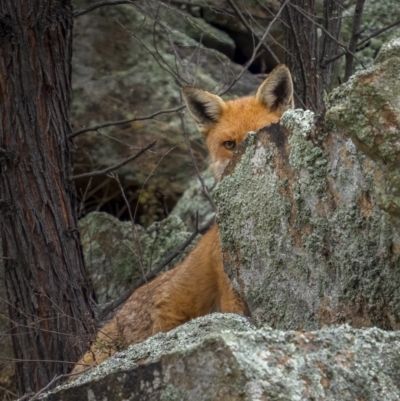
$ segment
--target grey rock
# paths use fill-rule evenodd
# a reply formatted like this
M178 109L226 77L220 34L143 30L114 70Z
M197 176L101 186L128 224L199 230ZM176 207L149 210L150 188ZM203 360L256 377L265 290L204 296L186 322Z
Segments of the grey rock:
M184 242L190 235L186 227L178 216L171 216L158 223L154 223L146 230L138 225L134 225L130 222L122 222L108 214L100 212L92 212L79 221L79 225L86 266L94 287L98 302L103 303L109 302L130 288L135 281L150 271L166 256L175 250L177 246ZM187 254L195 245L196 240L186 250L165 267L164 271L176 265L185 258Z
M196 175L189 183L187 188L171 212L171 215L178 215L190 230L194 232L196 224L196 214L198 217L198 223L199 227L207 223L215 214L215 212L210 201L204 193L201 182ZM215 187L216 181L210 167L201 175L209 194L211 194L213 188Z
M374 169L374 183L379 205L392 216L399 233L400 231L400 95L399 75L400 51L399 38L391 41L383 47L375 65L367 70L358 72L344 85L334 90L330 97L330 105L327 114L327 119L337 125L345 134L350 136L357 147L367 154L375 162Z
M247 301L255 319L270 324L275 328L315 330L322 326L350 322L355 327L376 326L388 329L398 329L400 325L400 238L388 214L378 206L374 183L374 162L356 148L352 141L337 130L316 131L314 117L311 111L294 110L284 113L281 123L249 136L230 167L235 171L219 183L213 193L219 209L217 218L224 255L225 269L237 289Z
M267 327L255 328L244 319L234 315L213 314L187 323L165 334L159 334L114 356L94 370L82 376L70 385L58 388L53 393L41 398L50 401L86 401L107 400L120 401L139 400L183 400L203 401L210 400L301 400L352 401L359 399L370 401L381 399L392 401L398 400L400 396L400 333L387 332L374 328L356 329L345 326L326 328L313 332L278 331Z

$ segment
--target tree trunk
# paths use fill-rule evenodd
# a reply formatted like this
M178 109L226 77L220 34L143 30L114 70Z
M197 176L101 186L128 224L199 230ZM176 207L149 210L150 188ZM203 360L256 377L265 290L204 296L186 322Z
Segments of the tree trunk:
M3 0L0 5L0 36L2 40L0 51L0 154L1 162L0 195L1 232L12 335L19 392L36 391L43 387L56 375L67 372L72 365L88 347L91 334L94 330L94 316L89 303L93 293L85 274L77 224L74 185L71 179L72 168L69 114L71 75L72 9L70 0Z
M322 13L317 8L319 2L312 0L292 0L288 4L283 13L285 36L285 62L291 70L294 85L296 106L302 108L309 109L319 114L324 112L324 91L329 91L335 63L331 62L325 65L324 61L330 59L338 53L339 46L337 42L339 38L344 0L324 0Z

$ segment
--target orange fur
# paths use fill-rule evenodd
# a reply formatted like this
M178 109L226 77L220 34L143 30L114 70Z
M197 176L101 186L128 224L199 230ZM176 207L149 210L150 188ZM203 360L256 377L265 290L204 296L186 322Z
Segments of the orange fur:
M99 332L91 348L74 367L73 373L80 372L88 366L102 362L117 351L131 344L138 343L159 332L166 332L190 320L213 312L234 313L242 315L249 315L246 304L235 291L224 270L218 228L214 226L200 240L196 247L181 264L146 284L133 293L112 319ZM203 90L191 87L184 88L184 95L187 106L201 132L205 135L213 169L218 179L222 176L223 169L232 157L234 147L228 151L226 142L237 144L241 142L249 131L256 131L279 120L283 111L291 107L293 100L290 74L285 66L278 66L260 87L256 95L225 102L217 96Z

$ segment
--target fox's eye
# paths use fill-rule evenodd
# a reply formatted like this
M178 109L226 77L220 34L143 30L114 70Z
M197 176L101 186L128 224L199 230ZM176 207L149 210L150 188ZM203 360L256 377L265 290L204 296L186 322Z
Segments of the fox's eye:
M227 150L231 150L235 149L236 145L235 141L227 141L223 143L223 145Z

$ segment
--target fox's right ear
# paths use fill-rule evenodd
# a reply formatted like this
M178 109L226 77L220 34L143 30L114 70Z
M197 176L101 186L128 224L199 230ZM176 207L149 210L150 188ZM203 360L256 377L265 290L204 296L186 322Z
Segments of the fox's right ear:
M187 107L190 113L193 117L199 130L204 134L206 134L212 126L218 122L222 114L224 105L224 101L218 96L204 90L195 87L187 86L183 88L183 96Z

